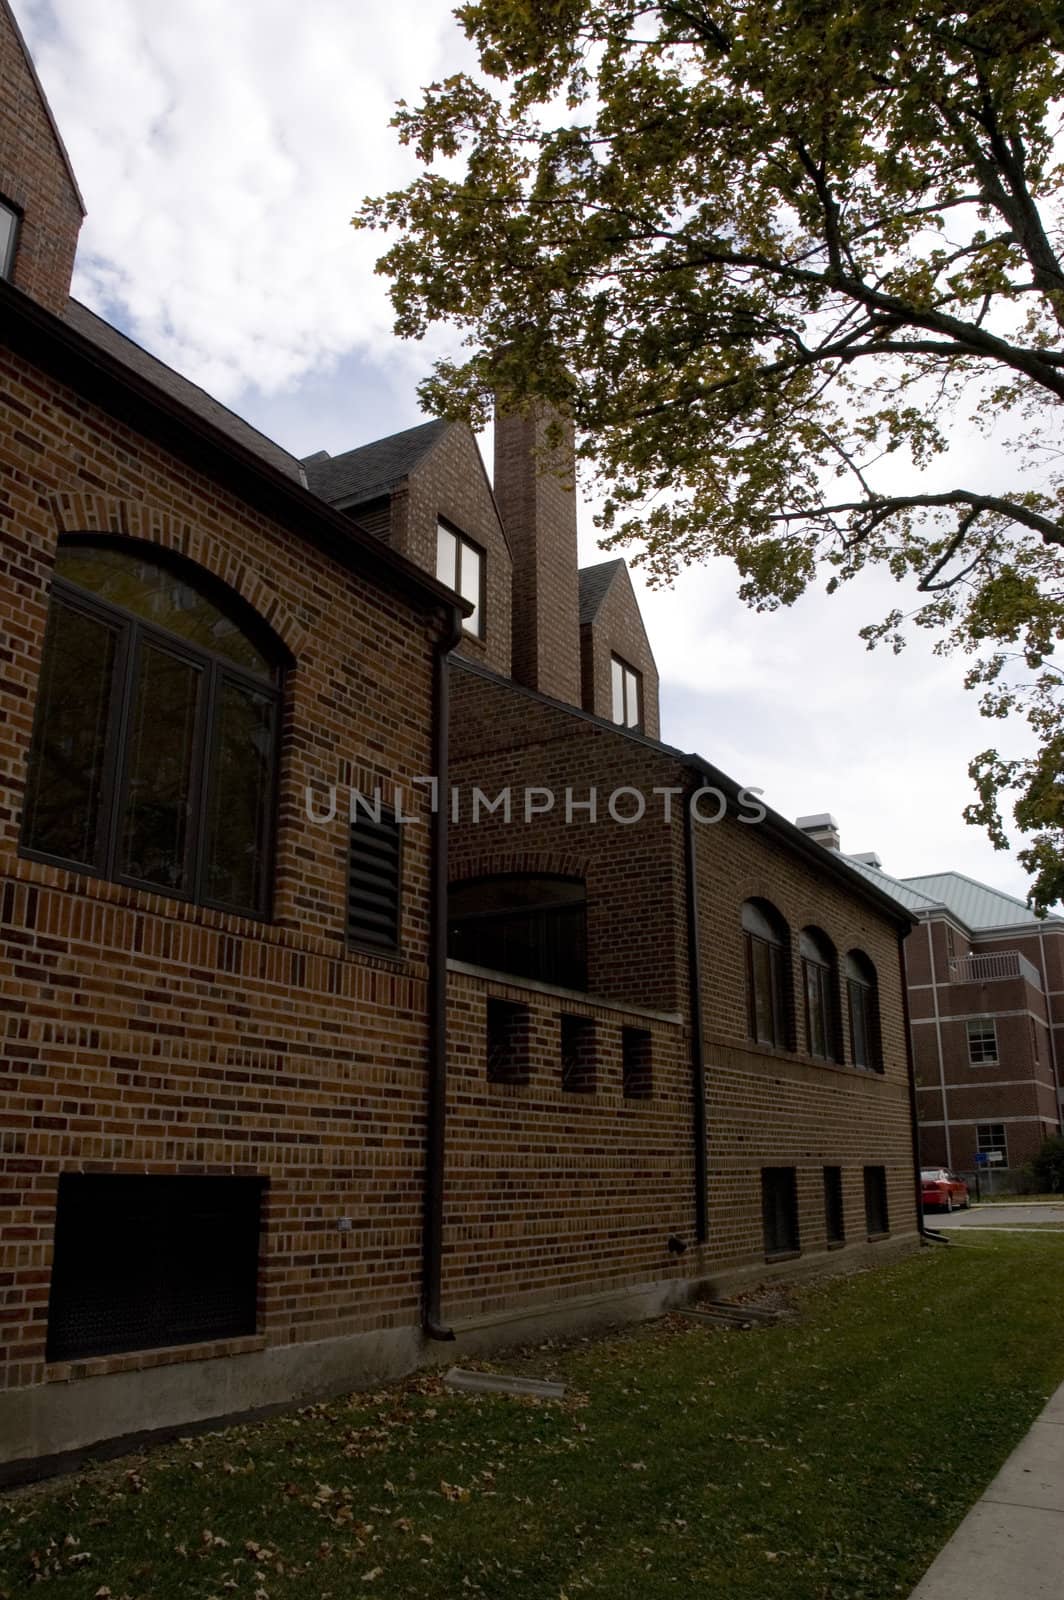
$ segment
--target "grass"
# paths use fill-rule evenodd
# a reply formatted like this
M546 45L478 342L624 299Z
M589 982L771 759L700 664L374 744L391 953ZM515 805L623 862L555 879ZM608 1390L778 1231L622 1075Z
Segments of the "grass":
M561 1405L446 1394L434 1376L176 1444L9 1496L0 1506L0 1595L79 1600L329 1600L366 1595L381 1600L564 1600L704 1595L726 1600L880 1600L906 1594L1064 1376L1058 1312L1064 1290L1064 1248L1052 1237L966 1235L962 1243L800 1292L801 1321L751 1333L711 1330L676 1317L610 1339L540 1349L521 1364L565 1376L573 1395Z

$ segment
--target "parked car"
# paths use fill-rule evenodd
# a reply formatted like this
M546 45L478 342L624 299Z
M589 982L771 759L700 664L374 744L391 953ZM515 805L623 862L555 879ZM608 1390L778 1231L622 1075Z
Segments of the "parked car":
M967 1209L970 1204L969 1189L967 1183L945 1168L921 1169L922 1202L925 1207L936 1207L951 1212L954 1208Z

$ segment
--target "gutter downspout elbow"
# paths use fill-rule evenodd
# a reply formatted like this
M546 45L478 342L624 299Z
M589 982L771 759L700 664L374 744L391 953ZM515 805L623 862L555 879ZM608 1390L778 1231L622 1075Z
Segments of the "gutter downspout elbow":
M447 1073L447 920L449 772L449 656L461 638L462 612L454 608L433 653L433 765L436 781L436 807L432 817L429 975L429 1046L423 1230L423 1280L422 1325L427 1338L442 1341L454 1341L455 1333L442 1321L441 1300Z

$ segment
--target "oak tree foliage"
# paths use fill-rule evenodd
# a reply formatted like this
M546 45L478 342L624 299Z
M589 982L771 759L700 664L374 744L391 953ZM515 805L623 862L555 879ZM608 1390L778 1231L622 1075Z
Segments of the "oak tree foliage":
M465 360L440 360L420 391L429 410L483 423L494 391L512 405L539 399L570 413L605 502L599 519L608 542L638 541L652 579L667 581L682 564L725 553L739 565L741 596L759 610L789 604L820 577L831 590L874 563L897 577L907 602L862 631L868 643L900 648L911 625L933 630L937 650L968 654L967 678L991 718L1024 713L1037 735L1035 755L1017 760L987 749L970 764L979 799L965 813L1005 847L1001 802L1011 788L1035 905L1044 910L1064 893L1064 683L1055 651L1064 628L1064 251L1060 119L1064 96L1064 9L1037 0L472 0L455 13L478 51L479 70L429 86L416 108L401 103L394 123L425 169L408 188L364 203L355 224L393 230L383 260L401 336L416 338L441 321L462 330ZM951 475L949 440L977 429L1012 445L1004 472Z

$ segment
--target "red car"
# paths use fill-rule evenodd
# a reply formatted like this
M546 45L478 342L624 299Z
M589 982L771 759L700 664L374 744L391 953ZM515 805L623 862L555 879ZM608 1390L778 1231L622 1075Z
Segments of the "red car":
M954 1174L944 1168L930 1168L921 1170L922 1200L924 1207L936 1207L951 1212L955 1208L968 1209L970 1202L968 1185Z

